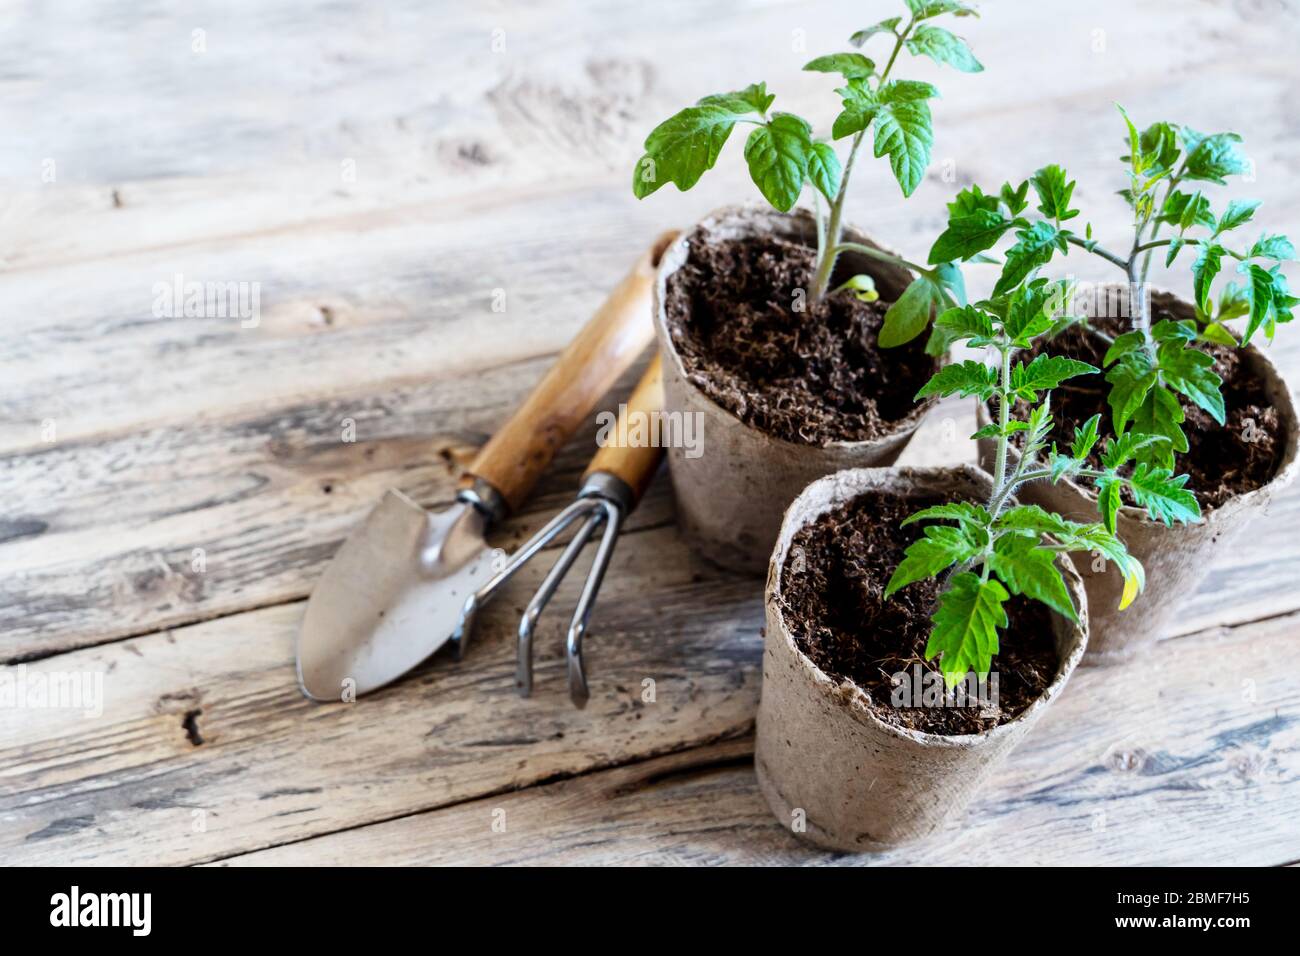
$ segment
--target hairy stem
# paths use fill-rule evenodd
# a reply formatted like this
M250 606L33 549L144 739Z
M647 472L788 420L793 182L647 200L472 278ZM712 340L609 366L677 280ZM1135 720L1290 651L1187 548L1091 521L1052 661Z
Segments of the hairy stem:
M830 211L826 228L825 246L819 249L819 258L810 297L812 303L817 303L826 294L839 253L839 242L842 230L842 215L851 175L859 148L865 135L865 128L854 135L848 156L842 173L840 186L835 198L830 205ZM877 84L877 90L886 82L907 36L916 22L912 18L897 36L894 48Z

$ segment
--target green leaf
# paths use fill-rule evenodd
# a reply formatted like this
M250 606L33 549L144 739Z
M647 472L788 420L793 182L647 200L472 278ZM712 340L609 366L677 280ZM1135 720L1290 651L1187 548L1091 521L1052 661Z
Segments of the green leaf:
M966 42L945 29L927 24L918 25L904 43L913 55L924 55L942 65L948 65L967 73L981 72L984 66L975 58Z
M1257 200L1245 200L1233 199L1214 227L1214 235L1217 236L1225 231L1239 227L1252 219L1255 211L1262 203Z
M1011 382L1011 390L1019 397L1031 402L1037 401L1037 391L1056 388L1062 381L1076 376L1095 373L1099 370L1085 362L1060 356L1038 355L1027 365L1019 363L1012 369Z
M1196 225L1214 227L1216 223L1209 199L1199 191L1191 194L1176 191L1167 196L1157 217L1157 221L1174 225L1184 231Z
M883 33L888 33L897 37L897 29L902 21L902 17L892 17L856 32L851 36L849 42L856 46L860 47L873 36Z
M814 186L830 201L834 202L840 188L842 169L840 161L833 147L823 142L816 142L811 144L808 158L807 173Z
M940 595L938 606L932 617L933 628L924 653L928 660L942 654L940 665L946 684L952 686L964 679L966 674L973 670L982 678L987 676L993 657L998 651L998 629L1006 627L1008 620L1003 604L1010 596L1001 583L992 579L983 582L973 572L964 572L953 576L949 588Z
M845 86L836 90L842 99L843 111L838 115L833 124L832 137L837 140L865 130L871 123L880 108L880 103L876 93L865 79L855 78L847 82Z
M1020 505L1003 511L995 523L995 529L1030 534L1034 536L1045 534L1057 536L1074 534L1078 529L1078 525L1044 509L1036 505Z
M1140 330L1134 330L1118 335L1109 348L1103 360L1103 365L1108 367L1115 361L1124 356L1140 352L1145 348L1146 338Z
M977 11L973 8L955 0L904 0L916 21L920 21L950 13L960 17L971 16L979 17Z
M1117 470L1138 455L1139 451L1154 443L1168 441L1164 436L1128 431L1115 438L1107 438L1102 456L1103 467L1112 471Z
M1023 595L1046 605L1071 621L1077 621L1077 616L1054 551L1041 547L1031 538L1019 535L1006 535L996 540L990 562L993 573L999 577L1012 594Z
M1096 484L1098 492L1098 505L1106 530L1112 534L1116 534L1117 524L1117 515L1122 505L1121 492L1122 482L1113 475L1097 479Z
M1016 347L1028 348L1033 339L1051 329L1059 316L1063 314L1071 289L1071 284L1061 281L1053 282L1040 278L1017 288L1008 296L1004 330Z
M956 393L964 397L978 396L982 400L989 398L998 387L998 371L977 361L967 360L960 363L954 363L942 367L916 395L916 399L935 394L946 396Z
M1213 371L1214 359L1209 355L1195 348L1190 348L1178 341L1169 341L1161 345L1158 351L1158 365L1165 382L1210 414L1221 426L1226 422L1224 400L1221 392L1222 378Z
M994 296L1003 295L1021 283L1032 271L1048 262L1056 251L1067 252L1066 239L1048 222L1038 221L1028 228L1016 231L1018 242L1007 251L1005 265L993 291Z
M1139 139L1139 145L1149 177L1164 173L1171 172L1180 154L1177 130L1172 123L1165 122L1155 122L1143 131Z
M1248 290L1234 282L1228 282L1224 287L1220 295L1218 310L1215 318L1220 322L1248 315L1251 307L1251 296Z
M1070 200L1076 183L1068 180L1064 168L1054 164L1041 168L1035 172L1030 181L1040 200L1038 209L1046 218L1064 221L1079 215L1079 211L1069 209Z
M923 275L916 278L905 290L902 296L887 310L878 339L879 347L890 348L903 344L918 336L926 327L935 311L942 310L949 304L942 289L932 278Z
M1165 319L1156 323L1151 330L1151 335L1155 342L1159 343L1172 342L1187 344L1195 341L1197 336L1196 323L1192 320L1177 320Z
M1117 362L1106 375L1106 380L1112 387L1108 397L1108 402L1112 410L1112 425L1116 434L1122 434L1139 407L1158 378L1157 372L1148 366L1143 353L1140 361L1133 361L1137 356L1131 356Z
M1183 179L1209 181L1221 185L1226 185L1225 176L1244 173L1249 167L1239 148L1241 137L1233 133L1220 133L1201 138L1193 148L1189 147L1189 153L1185 162Z
M1247 258L1265 258L1277 261L1293 261L1296 257L1296 252L1294 246L1286 236L1264 234L1252 247Z
M916 581L932 577L954 564L970 559L983 549L984 543L976 541L968 527L963 526L931 525L924 528L924 536L911 544L906 550L904 559L895 570L888 583L884 595L886 599L903 587Z
M781 212L787 212L797 201L803 186L813 145L808 124L802 119L792 114L778 112L767 125L756 128L748 137L744 154L753 180L769 203Z
M1221 260L1226 251L1222 246L1215 243L1201 245L1199 254L1192 266L1195 304L1204 312L1209 313L1212 297L1212 284L1221 267Z
M1285 275L1280 271L1280 265L1267 270L1253 263L1247 268L1251 279L1250 296L1250 319L1241 344L1247 344L1256 331L1262 326L1267 337L1272 340L1277 322L1290 322L1293 318L1292 308L1300 304L1300 300L1291 295Z
M994 246L1009 229L1018 224L1024 225L1023 220L1007 219L996 209L977 209L969 213L950 218L947 229L937 238L929 253L928 262L932 264L943 262L968 259L972 256Z
M854 52L845 52L819 56L805 65L802 70L827 73L838 73L844 76L846 80L869 77L875 73L875 63L863 54Z
M1128 480L1131 494L1138 505L1145 508L1152 519L1162 521L1168 526L1174 522L1187 523L1199 521L1201 516L1200 508L1194 494L1185 488L1189 475L1173 476L1170 470L1139 463Z
M972 347L978 348L987 345L994 334L991 315L971 305L967 305L943 311L936 319L931 339L926 348L932 354L942 354L954 343L969 339L973 340Z
M673 182L681 192L693 188L705 171L713 167L737 120L765 110L772 100L763 84L754 84L744 90L707 97L694 106L683 109L651 131L645 142L645 154L638 163L633 185L638 199L650 195L666 182Z
M919 185L928 167L933 140L930 109L925 99L893 99L883 103L883 97L895 84L890 83L881 92L882 104L875 116L874 155L878 158L886 154L890 157L891 167L905 197L911 195Z
M1199 337L1201 341L1222 345L1231 348L1239 347L1239 342L1227 327L1217 322L1213 322L1205 326L1201 331Z
M1046 435L1051 431L1053 420L1050 411L1050 398L1032 409L1027 424L1027 434L1021 454L1026 459L1033 459L1044 449Z
M1090 418L1081 426L1076 426L1074 437L1071 447L1071 453L1074 458L1081 460L1086 458L1094 446L1098 438L1101 415L1097 413Z
M968 502L953 502L926 508L909 516L901 522L899 526L906 526L920 520L935 519L950 519L982 533L991 521L988 511L980 505ZM977 541L986 540L977 536L973 539Z
M1018 216L1027 206L1027 195L1029 187L1029 181L1025 180L1017 187L1013 188L1010 183L1004 183L1000 191L1000 199L1006 204L1011 215Z
M1132 427L1139 435L1162 436L1168 441L1158 441L1143 445L1135 450L1139 461L1172 469L1174 465L1174 454L1188 451L1187 439L1180 426L1185 419L1185 414L1177 397L1171 390L1161 385L1155 385L1148 392L1135 411L1132 420Z
M1062 543L1071 550L1096 551L1114 564L1124 578L1125 583L1119 606L1121 610L1126 609L1145 586L1145 574L1141 563L1128 553L1122 541L1100 524L1076 526L1072 534L1061 536Z
M1186 240L1180 236L1176 236L1171 238L1165 261L1166 268L1170 267L1183 247L1185 246Z

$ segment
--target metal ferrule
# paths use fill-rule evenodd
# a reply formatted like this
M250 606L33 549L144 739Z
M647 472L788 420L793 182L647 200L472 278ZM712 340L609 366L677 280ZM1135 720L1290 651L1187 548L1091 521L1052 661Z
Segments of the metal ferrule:
M458 491L457 500L468 503L484 514L489 523L497 523L504 519L509 512L509 508L504 498L496 488L482 478L474 477L471 485Z

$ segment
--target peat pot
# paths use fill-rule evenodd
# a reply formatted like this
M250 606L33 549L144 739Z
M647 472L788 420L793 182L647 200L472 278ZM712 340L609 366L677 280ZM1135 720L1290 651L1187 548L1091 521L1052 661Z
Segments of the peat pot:
M667 449L679 525L694 550L724 568L759 575L767 564L786 506L811 480L845 468L892 464L903 450L932 402L918 403L884 435L874 441L834 442L823 446L787 441L747 424L709 397L691 379L675 346L665 305L669 279L689 260L695 244L770 235L815 246L815 223L808 213L781 214L767 207L721 207L699 222L667 250L660 261L655 288L656 331L663 358L666 413L683 413L700 423L701 447L694 456L681 446ZM852 252L841 254L832 285L860 272L872 275L882 301L894 302L912 280L906 269ZM861 232L846 225L842 240L880 248Z
M991 478L970 464L954 468L874 468L843 471L813 482L795 499L785 515L769 565L766 590L766 626L761 699L757 720L756 771L760 789L776 817L803 837L825 848L848 851L880 851L924 838L961 812L1062 690L1083 655L1087 640L1087 607L1082 582L1068 560L1060 562L1068 589L1078 611L1078 623L1052 612L1050 616L1059 664L1055 675L1041 695L1016 717L985 732L953 736L921 732L887 723L874 714L868 697L854 682L833 680L797 647L782 611L783 566L793 538L802 527L863 493L886 490L910 499L966 492L980 499L990 494Z

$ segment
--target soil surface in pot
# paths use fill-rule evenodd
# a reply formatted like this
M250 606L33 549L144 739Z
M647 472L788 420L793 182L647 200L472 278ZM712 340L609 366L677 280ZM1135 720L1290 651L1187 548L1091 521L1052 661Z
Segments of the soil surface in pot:
M923 732L950 735L979 733L1014 719L1035 701L1054 679L1059 667L1050 612L1042 604L1014 595L1005 606L1010 619L993 666L998 675L998 710L986 712L977 706L897 707L893 704L894 675L920 664L923 673L939 673L936 663L923 659L939 585L934 579L913 583L884 601L884 588L908 546L923 534L921 523L900 528L900 522L920 509L945 502L940 498L907 498L871 491L821 516L795 534L782 571L782 612L798 648L834 680L849 679L865 691L876 716L887 723Z
M921 413L913 397L932 375L937 363L924 353L924 336L896 349L879 349L876 345L887 303L861 301L847 291L831 294L805 312L794 311L797 291L811 289L816 253L807 246L772 237L711 241L699 231L692 236L689 260L668 279L665 308L669 330L690 381L743 422L786 441L821 446L837 441L867 441L889 434L903 420Z
M1220 506L1230 499L1268 484L1276 476L1284 452L1285 434L1277 410L1268 399L1262 381L1251 372L1241 350L1201 344L1215 359L1215 371L1222 377L1227 421L1222 427L1202 409L1185 400L1181 403L1187 418L1182 427L1188 439L1189 451L1176 457L1176 473L1190 474L1189 487L1195 492L1204 512ZM1064 355L1090 363L1104 372L1071 379L1052 393L1053 411L1057 424L1049 439L1065 449L1072 439L1075 424L1082 424L1094 414L1102 413L1102 435L1113 434L1103 364L1107 343L1078 324L1050 340L1040 340L1026 360L1041 352ZM1128 329L1122 319L1093 319L1093 325L1112 337ZM1088 457L1094 466L1101 467L1101 441ZM1170 316L1153 303L1153 323Z

